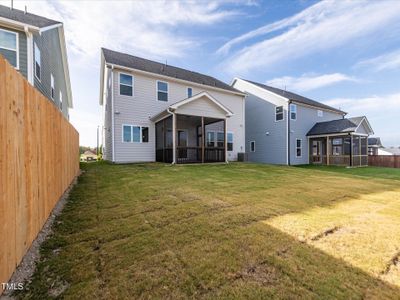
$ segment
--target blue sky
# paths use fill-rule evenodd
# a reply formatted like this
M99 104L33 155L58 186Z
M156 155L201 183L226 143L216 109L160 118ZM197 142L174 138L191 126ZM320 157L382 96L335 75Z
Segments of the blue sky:
M101 121L100 108L98 103L100 46L163 62L214 76L228 83L234 77L241 77L287 89L346 111L352 116L366 115L370 121L376 136L381 136L384 146L400 146L400 1L320 1L240 1L236 0L188 2L180 1L98 1L22 1L14 1L14 7L23 9L26 4L28 11L65 22L65 26L74 101L74 108L71 112L71 121L80 133L81 144L94 146L96 142L96 129ZM0 0L1 4L9 5L10 1Z

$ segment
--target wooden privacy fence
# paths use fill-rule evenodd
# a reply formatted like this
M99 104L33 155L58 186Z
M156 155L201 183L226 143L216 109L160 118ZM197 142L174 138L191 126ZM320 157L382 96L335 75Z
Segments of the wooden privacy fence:
M28 83L22 75L18 72L0 55L0 283L7 282L27 251L48 218L53 208L79 171L79 134L53 103Z
M371 155L367 158L369 158L369 166L387 167L394 168L400 168L400 155Z

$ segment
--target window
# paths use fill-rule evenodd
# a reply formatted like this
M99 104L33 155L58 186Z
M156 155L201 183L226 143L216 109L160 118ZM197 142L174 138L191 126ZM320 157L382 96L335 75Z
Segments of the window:
M332 155L333 155L337 156L342 155L342 148L343 142L342 138L334 138L336 139L332 139Z
M218 132L217 135L217 147L224 147L224 133L222 132Z
M157 100L159 101L163 101L167 102L168 100L168 84L167 82L157 81Z
M317 113L318 118L319 117L323 117L323 111L322 110L318 110Z
M131 75L120 73L119 76L120 94L120 95L129 96L133 96L133 78Z
M227 151L233 151L233 133L227 133Z
M53 74L51 74L51 97L54 101L55 93L55 87Z
M41 54L40 50L37 45L36 42L34 46L35 52L34 51L35 61L35 75L37 79L41 80Z
M300 139L296 139L296 157L301 157L302 155L302 140Z
M136 126L130 125L123 125L123 142L148 143L149 139L149 128L147 127Z
M18 33L13 32L1 29L0 30L0 52L15 68L19 68L18 37Z
M207 147L215 147L215 133L210 131L211 132L207 132L207 140L206 138Z
M283 106L278 106L277 108L276 106L275 117L275 121L280 121L284 119Z
M193 93L193 91L191 87L188 87L187 90L187 96L188 98L192 97Z
M63 103L63 96L61 90L60 93L60 100L59 98L60 102L60 108L62 111Z
M293 104L290 104L290 116L291 120L296 120L297 118L297 105Z
M255 141L250 141L250 152L255 152Z

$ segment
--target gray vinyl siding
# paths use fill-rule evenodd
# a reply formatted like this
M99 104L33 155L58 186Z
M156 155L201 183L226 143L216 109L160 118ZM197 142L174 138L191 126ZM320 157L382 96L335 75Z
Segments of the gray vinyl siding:
M172 104L183 99L187 98L187 84L179 82L173 79L169 80L162 79L162 81L167 81L169 93L167 102L157 101L157 95L156 82L161 79L156 75L145 75L132 71L131 74L134 78L134 89L133 96L125 96L119 95L119 71L114 69L114 105L116 114L114 114L114 136L113 134L115 152L114 157L115 162L119 163L128 162L142 162L155 161L155 124L149 118L159 113ZM193 85L193 95L206 91L235 114L227 120L228 131L233 132L235 140L234 149L229 157L230 160L237 160L237 153L244 151L245 142L244 137L244 124L243 105L244 97L232 94L228 92L217 91L198 86ZM149 143L122 142L122 128L123 124L149 127ZM191 145L194 142L193 133L189 133L189 141ZM129 73L125 71L121 73Z
M105 72L106 82L106 88L107 86L106 92L105 103L103 108L104 110L103 141L103 152L103 159L105 160L112 161L112 108L111 95L112 97L111 88L111 74L110 70L106 68L106 74Z
M39 90L59 108L61 109L60 100L60 90L62 94L62 112L68 119L68 102L67 97L68 97L62 60L61 48L58 29L56 28L44 32L40 35L36 34L33 36L33 40L41 51L41 76L40 80L36 77L35 66L35 60L33 57L34 82L34 86ZM51 73L54 77L55 87L55 92L54 101L51 97Z
M286 118L287 114L287 110L284 105L284 120L275 122L275 111L276 105L262 99L254 95L248 94L246 98L245 105L246 135L246 151L248 154L249 161L254 162L277 164L287 164L287 150L286 146L287 142L287 122ZM255 140L255 152L250 152L250 142Z
M290 165L309 164L309 159L308 155L309 151L309 145L308 140L306 135L311 128L315 125L315 123L339 119L344 118L341 114L325 110L323 110L323 116L319 117L317 112L321 109L296 104L297 106L297 120L290 120ZM297 138L302 140L302 153L301 157L296 157L296 142Z
M2 29L18 33L19 53L19 70L24 77L27 78L27 40L25 32L12 29L1 26L0 25L0 29ZM3 52L0 48L0 54L4 56L7 60L8 58L5 52Z

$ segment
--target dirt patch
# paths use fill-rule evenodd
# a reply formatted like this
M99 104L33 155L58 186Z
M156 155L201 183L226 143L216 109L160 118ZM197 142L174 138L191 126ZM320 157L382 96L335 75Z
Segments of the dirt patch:
M380 273L383 275L384 275L388 274L391 270L392 269L396 268L399 264L400 266L400 251L398 252L397 252L387 264L385 269Z
M332 234L336 232L341 229L341 227L335 226L335 227L328 229L321 233L317 235L312 237L311 240L312 241L316 241L320 240L320 239Z
M72 182L61 197L53 209L49 217L41 230L38 234L36 238L23 258L20 264L14 272L11 278L8 283L10 284L13 283L17 284L23 282L25 287L27 281L29 281L36 269L36 264L40 257L40 247L45 240L52 234L52 226L57 216L60 215L66 203L70 193L73 187L77 182L77 178L81 175L82 171ZM11 290L5 290L3 294L0 296L0 300L14 299L12 295L13 291Z
M234 279L239 280L247 280L256 282L262 285L269 285L273 283L277 280L276 269L273 267L268 265L267 262L264 261L256 265L253 265L248 267L244 270L235 274Z

